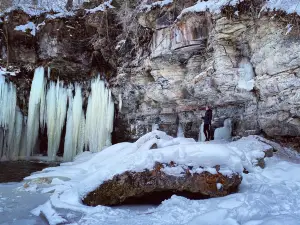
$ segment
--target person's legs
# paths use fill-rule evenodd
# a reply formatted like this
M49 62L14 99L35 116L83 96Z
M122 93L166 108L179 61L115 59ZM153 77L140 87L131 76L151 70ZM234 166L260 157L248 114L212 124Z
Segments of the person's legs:
M206 139L205 141L208 141L209 139L209 125L208 124L204 124L204 132Z

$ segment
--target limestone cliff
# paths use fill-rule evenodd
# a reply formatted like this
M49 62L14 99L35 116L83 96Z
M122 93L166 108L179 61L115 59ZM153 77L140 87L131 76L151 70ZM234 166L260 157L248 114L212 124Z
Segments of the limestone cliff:
M1 34L0 41L0 65L21 70L16 77L8 77L18 86L18 103L25 113L33 70L38 64L51 67L51 79L59 78L68 82L84 82L94 76L96 71L100 71L106 79L113 93L116 105L120 105L115 122L115 141L133 140L150 130L154 122L171 135L176 135L178 124L183 124L185 136L197 139L204 106L209 104L213 110L213 128L220 127L226 118L232 118L234 135L244 135L264 133L272 137L300 137L300 41L299 30L294 29L287 34L287 25L299 20L298 15L287 15L282 12L260 12L264 1L244 1L234 6L224 6L220 13L202 12L190 12L178 17L184 8L194 5L197 1L191 0L174 1L161 6L153 5L147 8L141 8L138 1L117 1L111 1L114 8L92 13L83 9L78 10L66 17L54 17L46 13L34 16L30 16L18 9L2 15L0 25ZM35 37L29 30L25 32L15 30L16 26L30 22L34 22L37 28Z

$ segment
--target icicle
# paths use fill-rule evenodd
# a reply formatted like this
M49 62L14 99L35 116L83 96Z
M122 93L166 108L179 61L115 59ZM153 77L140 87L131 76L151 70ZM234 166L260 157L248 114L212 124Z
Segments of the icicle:
M49 66L48 68L48 79L50 79L51 72L51 68Z
M4 132L3 128L0 127L0 159L1 159L3 152L3 148L4 136Z
M45 91L46 85L46 80L43 84L41 96L40 105L40 127L43 133L45 127L46 119L45 120L46 114L45 116L46 110L46 89Z
M78 138L78 142L77 153L78 154L82 153L84 151L85 141L85 118L83 110L82 109L82 113L79 132Z
M121 112L122 108L122 95L120 92L119 97L119 112Z
M79 151L79 147L78 143L79 139L80 131L82 120L82 108L83 102L82 98L81 87L78 85L76 85L75 90L75 94L73 102L73 106L72 119L73 126L72 133L73 133L72 138L73 142L72 146L75 148L76 152L81 152L84 150L80 149Z
M39 119L40 107L41 99L45 98L44 95L45 95L44 88L45 83L44 76L44 67L40 67L35 70L34 76L31 87L29 102L28 118L27 125L27 152L26 156L28 157L33 153L33 149L35 146L38 137L39 127Z
M24 158L26 157L27 151L27 128L26 130L27 126L27 117L24 117L23 120L23 132L20 142L20 146L19 157Z
M49 160L53 161L56 159L56 155L60 144L62 130L65 123L66 114L67 110L67 91L58 80L57 83L51 82L47 94L47 126L48 148L48 156Z
M5 129L13 129L15 116L16 104L16 90L13 84L11 83L6 83L5 81L1 81L0 84L0 127L2 127Z
M64 146L64 151L63 160L66 161L71 161L75 155L76 150L73 145L72 147L73 142L72 140L73 134L72 136L73 124L73 97L72 90L70 87L68 90L68 106L69 104L67 115L66 132Z
M181 124L179 123L178 127L177 136L178 137L184 137L184 132Z
M20 144L22 135L23 123L23 116L21 112L19 111L16 112L16 116L14 132L13 137L14 135L13 143L11 143L9 158L11 160L18 160L18 158L20 151Z
M100 80L100 76L98 78L92 81L91 88L92 90L88 100L88 104L86 116L86 141L88 144L90 151L95 152L101 151L106 145L111 143L111 134L113 125L114 111L114 107L113 103L111 99L111 94L109 90L105 87L104 82Z
M0 84L0 125L1 133L0 154L1 160L8 160L11 153L11 150L15 141L14 138L15 119L16 111L16 89L12 83L6 83L3 77L1 77Z
M203 132L204 128L204 124L203 121L199 127L199 131L198 142L204 142L206 138L205 137L204 130Z

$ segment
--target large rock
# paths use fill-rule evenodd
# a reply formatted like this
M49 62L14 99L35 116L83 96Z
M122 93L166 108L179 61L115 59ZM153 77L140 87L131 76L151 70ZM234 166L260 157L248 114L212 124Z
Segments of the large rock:
M193 199L203 199L213 197L221 197L236 192L243 178L238 174L232 174L232 176L225 176L218 172L214 174L212 174L200 168L198 173L192 173L196 168L184 166L176 169L182 170L181 175L170 175L169 169L176 166L175 162L170 162L168 165L166 164L157 163L153 170L146 170L142 172L134 172L128 171L119 175L115 175L112 179L105 182L98 188L94 191L88 194L83 200L84 204L92 206L101 205L105 205L110 206L124 204L136 204L140 203L147 204L157 204L170 197L175 194ZM219 167L216 165L216 171L219 171Z

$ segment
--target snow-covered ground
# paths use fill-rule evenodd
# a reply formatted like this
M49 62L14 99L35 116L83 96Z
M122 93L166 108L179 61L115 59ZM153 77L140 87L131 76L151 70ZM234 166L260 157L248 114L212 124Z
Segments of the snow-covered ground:
M217 141L202 143L197 143L190 139L178 138L174 139L157 130L148 134L135 143L123 143L112 146L99 153L94 154L86 152L81 155L72 163L64 163L59 167L46 169L42 172L36 173L27 178L25 186L30 185L24 189L24 183L3 185L0 186L0 224L35 224L43 224L40 215L47 218L50 224L57 224L61 223L87 225L101 224L144 225L156 224L167 225L171 224L180 225L184 224L191 225L203 224L208 225L289 225L300 224L300 163L299 155L283 147L274 157L266 159L266 168L262 169L255 166L257 158L261 157L264 151L271 147L267 144L260 142L256 136L252 136L233 142ZM225 197L202 200L191 200L175 195L158 206L89 207L82 205L80 199L84 193L96 187L106 179L127 169L139 171L143 168L152 168L154 161L169 162L170 159L183 164L201 165L212 172L211 165L221 164L221 171L229 175L233 172L240 172L240 166L247 168L250 174L243 174L243 179L239 192ZM157 143L158 149L150 149L153 143ZM30 216L29 211L37 216ZM15 201L19 201L16 206Z

